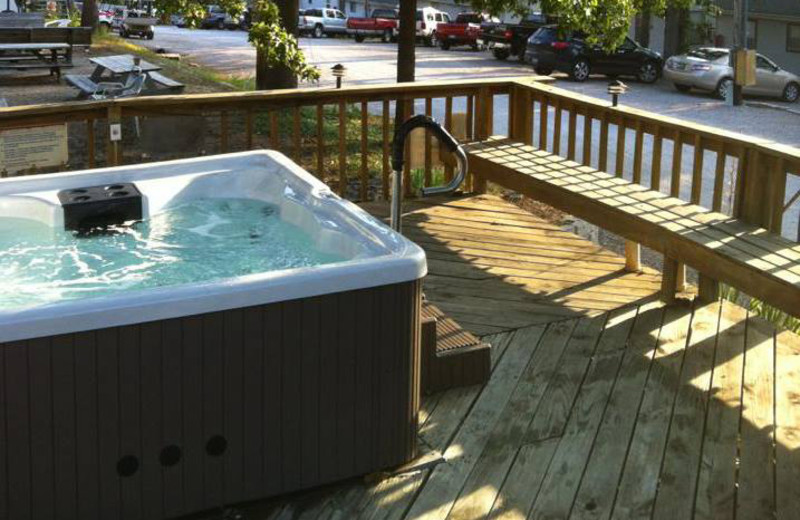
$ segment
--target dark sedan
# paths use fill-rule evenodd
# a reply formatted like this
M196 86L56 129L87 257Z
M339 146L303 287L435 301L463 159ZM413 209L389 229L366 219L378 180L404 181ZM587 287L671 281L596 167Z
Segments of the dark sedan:
M570 33L560 37L558 27L548 26L538 30L528 39L524 60L532 65L538 74L548 75L555 71L566 72L573 81L583 82L592 74L603 74L609 76L632 76L645 83L653 83L659 78L663 65L663 60L660 54L642 46L628 38L613 52L607 52L600 47L588 44L581 33Z

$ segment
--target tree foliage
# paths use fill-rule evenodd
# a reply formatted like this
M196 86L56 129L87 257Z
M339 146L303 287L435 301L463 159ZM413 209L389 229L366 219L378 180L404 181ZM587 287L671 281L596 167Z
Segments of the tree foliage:
M319 70L308 63L298 44L297 38L286 30L282 23L277 5L272 0L255 0L251 6L252 21L249 31L248 39L271 68L286 67L302 81L317 81L320 76ZM155 0L156 7L166 15L177 14L183 16L188 27L197 27L206 15L207 5L201 0ZM216 4L232 17L238 17L244 12L246 5L244 0L217 0Z
M637 13L644 12L658 16L663 16L669 7L686 8L693 4L693 0L543 0L536 2L525 0L469 0L473 9L487 12L497 17L508 12L522 17L535 8L558 18L559 27L564 30L576 30L585 33L590 42L612 49L619 45L628 33L631 21Z

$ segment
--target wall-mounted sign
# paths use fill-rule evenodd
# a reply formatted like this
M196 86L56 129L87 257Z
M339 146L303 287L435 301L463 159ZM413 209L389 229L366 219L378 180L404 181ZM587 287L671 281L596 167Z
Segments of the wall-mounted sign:
M7 175L25 171L32 171L36 169L62 165L68 162L68 136L66 124L48 126L0 130L0 173Z

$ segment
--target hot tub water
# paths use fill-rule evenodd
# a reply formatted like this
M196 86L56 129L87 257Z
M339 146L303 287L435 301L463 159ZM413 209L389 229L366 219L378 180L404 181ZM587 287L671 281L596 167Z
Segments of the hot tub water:
M112 233L81 238L71 232L61 231L55 233L45 225L31 220L0 217L0 309L25 308L54 302L120 293L133 290L221 280L257 273L320 265L345 260L340 256L319 251L307 231L280 219L276 206L260 200L236 198L204 198L167 208L145 221L114 229Z

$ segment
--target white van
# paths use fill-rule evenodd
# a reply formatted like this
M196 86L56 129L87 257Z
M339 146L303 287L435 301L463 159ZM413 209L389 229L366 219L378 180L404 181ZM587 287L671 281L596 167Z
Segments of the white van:
M416 35L417 39L423 41L426 46L437 46L437 32L438 24L450 22L450 17L447 13L431 7L425 7L416 10Z

